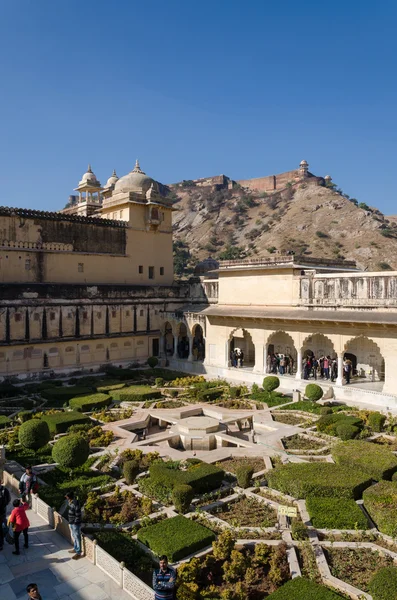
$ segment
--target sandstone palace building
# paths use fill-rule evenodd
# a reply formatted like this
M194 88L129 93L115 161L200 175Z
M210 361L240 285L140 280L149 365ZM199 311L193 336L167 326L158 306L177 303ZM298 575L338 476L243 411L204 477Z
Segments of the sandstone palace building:
M145 361L151 355L159 356L161 361L181 370L231 378L249 383L262 382L268 354L274 352L292 355L296 366L294 374L282 378L283 387L290 390L303 387L301 367L303 357L310 353L337 357L340 375L334 385L327 386L329 395L340 399L397 408L397 272L360 272L353 263L294 256L275 255L262 259L217 262L210 259L198 265L194 276L187 283L175 283L173 274L172 219L173 206L165 187L144 173L137 162L133 170L119 179L114 171L103 188L89 166L65 209L55 212L0 207L0 378L33 378L51 374L95 370L106 364L123 365ZM240 185L262 189L279 189L289 181L307 180L308 184L319 185L323 179L310 175L306 161L302 161L300 168L283 176L244 181ZM352 385L345 386L341 376L343 360L347 357L352 361L355 375ZM246 362L241 370L230 366L230 351L236 347L243 349Z

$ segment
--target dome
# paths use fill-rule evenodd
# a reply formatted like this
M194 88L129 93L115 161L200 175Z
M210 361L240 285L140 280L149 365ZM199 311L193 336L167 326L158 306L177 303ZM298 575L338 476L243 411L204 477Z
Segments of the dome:
M308 164L306 160L302 160L300 163L301 168L303 166L308 166Z
M117 175L115 170L114 169L112 174L107 181L105 188L106 187L110 187L116 184L119 179Z
M134 168L131 172L117 180L115 187L115 193L120 192L129 192L146 193L153 183L155 188L157 189L157 185L155 181L145 174L140 168L139 162L137 160Z
M216 270L219 268L219 262L215 259L211 257L207 257L209 258L205 259L197 264L194 270L194 275L203 275L208 272Z
M87 184L91 186L100 187L100 183L97 179L95 174L92 172L91 165L88 165L87 171L86 172L82 177L81 181L79 183L79 187L82 186L87 185Z

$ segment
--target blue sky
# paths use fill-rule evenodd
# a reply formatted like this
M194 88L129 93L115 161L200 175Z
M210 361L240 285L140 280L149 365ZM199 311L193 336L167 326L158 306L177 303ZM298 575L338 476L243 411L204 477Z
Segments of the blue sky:
M326 3L316 1L216 0L66 0L3 0L0 5L0 171L2 184L0 204L51 210L61 209L89 163L103 184L115 167L119 176L131 170L137 157L146 172L163 183L223 173L235 179L264 176L295 168L303 157L309 162L311 171L322 176L329 173L347 194L382 209L387 215L397 213L395 167L397 156L397 68L396 1L384 0L377 4L366 0L336 0Z

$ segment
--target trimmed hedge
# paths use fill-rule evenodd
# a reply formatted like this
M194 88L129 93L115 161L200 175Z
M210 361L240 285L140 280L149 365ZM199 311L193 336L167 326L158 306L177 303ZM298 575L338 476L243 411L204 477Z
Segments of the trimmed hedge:
M92 393L92 388L83 386L58 387L52 386L54 387L49 387L41 391L41 396L47 400L62 401L66 402L75 397L79 395L86 395Z
M184 513L188 511L194 496L194 492L193 488L189 485L185 484L178 484L173 488L172 495L172 499L174 503L175 508L177 512Z
M21 395L21 389L15 386L8 382L2 382L4 383L0 383L0 398L7 398Z
M158 399L162 397L161 391L153 389L149 386L136 385L138 386L131 386L127 387L117 390L111 390L110 392L113 400L120 402L124 401L128 401L141 402L152 399Z
M319 385L312 383L306 385L305 392L305 397L309 400L314 402L319 400L322 398L324 393L322 389Z
M354 500L341 498L326 498L310 497L306 499L306 506L310 516L313 526L320 529L357 529L364 530L369 528L367 519L362 511Z
M280 381L278 377L276 376L266 376L263 381L263 385L262 386L264 391L267 392L271 392L277 389L280 385Z
M78 433L77 434L73 434L60 438L53 447L52 456L55 462L59 463L62 467L70 469L78 467L84 464L88 458L90 450L88 440Z
M37 450L47 444L51 438L50 430L47 423L38 419L34 419L25 422L19 427L18 438L21 445L28 449Z
M103 408L108 406L112 403L112 399L109 395L102 393L98 393L85 396L81 396L72 398L69 402L69 405L71 408L80 412L88 412L97 409Z
M305 498L309 496L345 498L352 498L357 499L361 498L363 491L372 484L372 479L364 473L360 473L357 469L351 470L350 468L328 463L292 463L279 467L267 473L268 486L297 498Z
M123 475L128 485L132 485L135 481L136 477L139 473L140 468L139 466L139 462L136 460L129 460L124 463L123 468Z
M336 429L336 433L339 438L344 441L349 440L356 438L360 431L358 427L345 422L343 420L337 424Z
M252 477L254 472L254 468L248 465L242 465L238 467L237 467L236 471L237 481L238 485L244 489L249 487L250 486Z
M377 481L384 479L391 480L392 476L397 470L397 457L389 450L379 445L360 440L352 440L335 445L332 451L332 457L337 464L351 469L352 471L357 470L367 474Z
M214 465L203 462L196 464L190 464L187 470L183 471L167 467L167 463L159 462L151 465L149 469L150 477L155 483L160 484L171 490L177 485L182 484L186 484L191 486L195 493L206 493L221 486L225 473L222 469Z
M184 558L189 555L199 551L208 546L216 539L215 533L196 522L179 515L175 517L164 520L156 524L146 527L140 529L137 534L138 540L147 546L159 556L163 554L167 555L170 562L175 562Z
M337 436L338 427L343 424L351 427L353 426L359 428L363 425L363 421L356 417L347 415L343 413L334 413L332 414L324 415L320 417L316 424L317 430L332 436Z
M61 433L65 433L71 425L78 424L90 423L92 421L86 416L78 412L70 411L68 412L61 412L52 414L44 415L40 420L47 422L51 434L53 435Z
M342 597L330 589L318 584L311 580L301 577L297 577L283 585L275 592L268 596L268 600L341 600Z
M206 389L198 390L196 397L198 401L203 401L201 402L216 400L220 398L223 394L225 389L221 388L213 388L211 389Z
M397 482L382 481L367 489L363 494L364 506L381 532L393 537L397 537L397 513L396 509L397 503Z
M397 600L397 568L393 566L382 568L373 576L369 583L369 590L374 600Z

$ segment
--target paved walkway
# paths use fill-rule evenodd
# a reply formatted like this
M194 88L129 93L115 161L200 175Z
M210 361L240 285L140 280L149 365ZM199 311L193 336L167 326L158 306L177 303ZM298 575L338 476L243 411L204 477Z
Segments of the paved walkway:
M3 550L0 554L0 600L27 600L26 587L28 583L37 583L43 600L131 600L131 596L123 591L104 573L85 558L73 561L68 551L71 547L65 539L53 530L37 514L30 510L28 514L31 525L29 532L29 548L24 550L22 535L20 541L21 553L18 557L12 554L14 547L5 542Z

